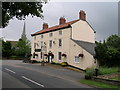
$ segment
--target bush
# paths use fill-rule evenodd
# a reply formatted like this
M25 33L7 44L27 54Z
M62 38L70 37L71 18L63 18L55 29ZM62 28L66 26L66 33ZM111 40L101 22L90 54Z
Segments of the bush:
M61 66L67 66L69 64L67 62L63 62L62 61Z
M85 71L85 79L91 79L93 75L94 77L95 74L95 69L91 68L87 68Z

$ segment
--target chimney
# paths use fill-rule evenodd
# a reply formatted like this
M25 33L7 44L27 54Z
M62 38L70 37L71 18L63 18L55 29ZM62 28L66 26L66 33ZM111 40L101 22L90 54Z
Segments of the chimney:
M43 23L43 29L47 29L48 28L48 24L47 23Z
M66 22L66 21L64 17L61 17L59 20L59 25L67 23Z
M79 19L84 20L82 21L86 21L86 13L82 10L80 10L79 15Z

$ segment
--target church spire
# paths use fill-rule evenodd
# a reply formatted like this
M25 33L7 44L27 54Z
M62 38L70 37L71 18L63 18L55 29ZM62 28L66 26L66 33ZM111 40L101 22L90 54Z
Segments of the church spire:
M25 23L24 21L23 31L21 37L22 40L26 40L27 39L26 34Z

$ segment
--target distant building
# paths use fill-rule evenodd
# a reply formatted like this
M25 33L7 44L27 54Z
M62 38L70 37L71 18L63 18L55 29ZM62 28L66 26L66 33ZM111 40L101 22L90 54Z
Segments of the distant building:
M32 38L32 47L31 51L32 55L31 60L43 61L43 60L50 63L53 62L59 63L66 62L70 65L75 67L80 68L84 70L87 68L92 67L96 65L94 57L95 51L94 52L95 42L95 32L93 28L91 26L86 20L86 14L82 9L79 13L79 19L68 22L65 21L67 20L63 17L62 16L59 20L59 25L55 26L49 28L47 23L43 23L43 28L42 30L37 32L33 34L31 34Z

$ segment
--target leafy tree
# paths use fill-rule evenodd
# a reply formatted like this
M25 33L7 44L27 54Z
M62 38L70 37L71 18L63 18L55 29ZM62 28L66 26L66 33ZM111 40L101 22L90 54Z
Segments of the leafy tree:
M2 57L8 58L12 55L12 51L11 44L10 42L6 42L2 41Z
M17 46L15 52L17 57L25 58L29 58L28 57L30 53L31 48L30 47L30 43L27 39L26 41L21 39L20 39L17 44Z
M105 42L105 39L103 43L99 42L96 42L96 48L95 49L96 53L95 57L98 59L99 65L104 66L112 67L113 66L120 66L120 37L116 35L111 35L113 36L108 37L106 41Z
M14 19L12 18L15 17L19 20L22 20L26 18L26 15L27 17L30 13L32 16L35 16L43 18L42 12L43 13L42 7L44 3L47 3L47 0L39 0L40 1L38 2L2 2L2 26L3 28L8 25L10 19ZM38 0L34 0L34 1L38 1Z

